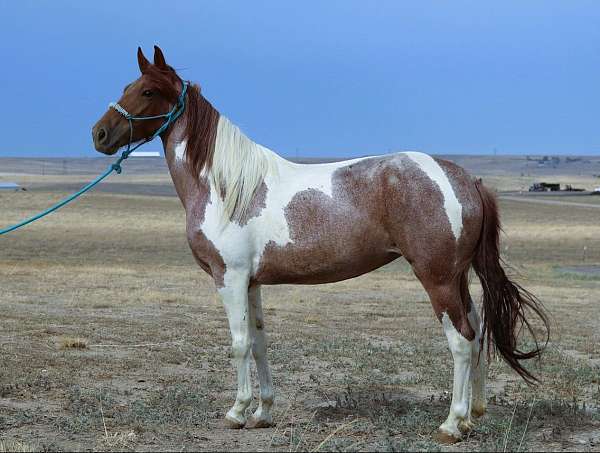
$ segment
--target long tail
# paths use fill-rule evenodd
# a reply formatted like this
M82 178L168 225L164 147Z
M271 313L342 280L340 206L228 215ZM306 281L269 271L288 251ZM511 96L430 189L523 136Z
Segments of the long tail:
M500 219L495 195L477 181L476 186L482 200L483 210L482 231L473 262L473 267L483 286L483 327L482 338L487 340L489 356L492 349L497 350L510 366L529 383L537 382L537 378L521 365L520 361L540 356L549 339L549 322L541 302L532 294L517 284L509 280L501 264L499 245ZM545 329L546 337L544 346L540 346L529 320L526 316L527 308L541 319ZM518 337L523 327L528 329L535 342L535 348L529 351L524 351L518 348Z

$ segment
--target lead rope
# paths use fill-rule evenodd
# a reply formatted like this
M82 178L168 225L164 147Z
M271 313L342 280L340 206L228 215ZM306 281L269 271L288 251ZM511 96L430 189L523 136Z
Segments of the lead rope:
M44 217L66 205L94 187L107 177L114 172L121 174L122 170L121 163L129 157L131 153L144 144L151 141L167 129L182 114L185 109L185 98L189 82L182 82L183 86L182 91L175 106L168 113L154 116L150 116L136 117L131 115L117 103L111 103L108 107L113 108L123 115L129 121L130 136L127 148L115 162L109 166L107 170L92 181L73 194L38 214L9 227L0 230L0 236L8 233L20 228ZM133 130L133 121L140 120L150 120L160 118L167 118L161 127L149 138L144 140L137 144L132 148Z

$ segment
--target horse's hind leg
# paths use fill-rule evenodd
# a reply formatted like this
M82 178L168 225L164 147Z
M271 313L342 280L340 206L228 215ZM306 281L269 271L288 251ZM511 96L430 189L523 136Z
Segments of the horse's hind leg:
M271 410L273 404L274 396L271 373L267 359L267 340L264 328L264 322L261 297L261 290L259 284L249 288L250 327L253 339L252 346L252 351L256 364L260 388L260 398L258 407L246 424L246 428L262 428L269 427L273 425Z
M440 426L436 439L444 443L453 443L459 441L464 433L468 432L472 427L470 415L472 350L475 339L475 333L469 322L466 308L462 302L460 283L460 279L453 279L447 283L442 283L438 281L420 276L422 282L430 297L435 312L442 325L448 340L449 347L454 361L454 371L452 399L448 419Z
M485 389L486 369L486 359L484 351L482 351L481 332L481 321L471 297L468 286L468 272L465 272L461 278L461 292L463 304L467 307L468 312L467 314L469 322L475 334L474 342L472 342L471 361L472 398L471 409L471 415L476 418L484 415L487 405Z

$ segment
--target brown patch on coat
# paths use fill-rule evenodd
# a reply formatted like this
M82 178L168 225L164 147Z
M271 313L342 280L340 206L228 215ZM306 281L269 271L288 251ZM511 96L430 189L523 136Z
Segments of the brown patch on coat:
M247 225L247 224L251 219L259 216L262 211L266 206L266 200L268 189L266 185L263 181L256 190L249 206L245 213L241 217L237 216L233 217L230 221L237 223L241 226ZM224 199L225 194L221 195Z

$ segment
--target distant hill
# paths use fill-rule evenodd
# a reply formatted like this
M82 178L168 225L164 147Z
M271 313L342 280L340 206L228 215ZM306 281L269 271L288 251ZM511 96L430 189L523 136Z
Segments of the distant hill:
M559 174L569 174L592 177L600 174L600 156L545 156L526 156L508 155L504 156L478 155L437 155L437 157L452 161L476 175L502 176L507 175L537 176L541 177ZM78 158L0 158L0 174L65 175L95 175L105 169L116 159L112 157ZM127 173L132 175L155 174L163 174L168 171L165 159L139 157L125 162L124 167ZM311 164L344 160L340 158L293 158L292 161Z

